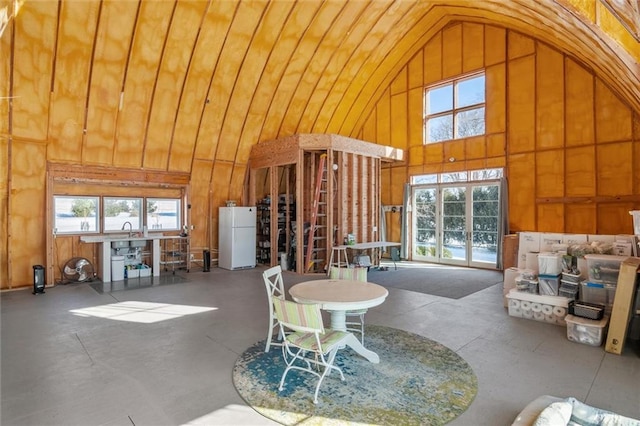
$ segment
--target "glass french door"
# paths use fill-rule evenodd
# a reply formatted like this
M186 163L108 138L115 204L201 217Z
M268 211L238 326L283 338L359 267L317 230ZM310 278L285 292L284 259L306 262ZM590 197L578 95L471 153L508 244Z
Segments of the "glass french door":
M496 268L497 260L497 245L499 236L500 202L499 183L483 183L447 184L438 184L413 187L412 220L413 227L412 256L414 260L487 268Z

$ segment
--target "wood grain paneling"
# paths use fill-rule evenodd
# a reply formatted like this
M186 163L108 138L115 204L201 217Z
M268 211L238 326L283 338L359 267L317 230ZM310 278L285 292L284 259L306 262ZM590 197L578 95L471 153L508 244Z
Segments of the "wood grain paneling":
M564 194L565 185L564 154L564 150L548 150L546 151L536 152L535 168L536 190L536 197L540 198L549 197L562 197ZM538 224L541 218L539 218Z
M12 93L11 126L13 137L40 141L45 142L49 131L48 124L50 111L49 106L54 59L56 32L58 16L57 3L53 2L24 2L19 11L19 19L14 19L14 32L12 58L13 62L12 77ZM95 24L89 21L88 28L90 35L94 30ZM80 98L80 105L86 97L84 93ZM73 29L74 36L80 38L86 35L79 36ZM10 37L5 31L2 37ZM87 80L81 79L80 84Z
M566 106L565 111L565 138L567 146L573 146L593 143L595 139L594 114L594 90L593 75L573 60L569 58L565 57L565 88L566 92L565 99Z
M391 96L391 112L390 117L391 121L390 125L391 135L391 143L390 145L396 148L405 149L409 146L408 139L408 130L407 128L409 124L407 119L408 115L407 94L406 90L399 94Z
M55 161L69 161L82 163L85 135L85 122L87 118L87 102L93 43L97 29L96 22L98 18L98 2L93 1L85 2L66 2L61 4L58 27L66 30L56 32L57 43L54 60L55 72L52 76L52 90L49 108L50 113L49 132L50 139L47 151L48 159ZM83 37L77 37L80 32Z
M32 282L33 273L32 264L46 265L45 252L45 233L46 225L44 188L46 165L45 145L26 141L13 140L11 152L11 202L9 212L10 220L7 234L10 266L8 288L17 283L27 283Z
M510 61L508 67L507 101L508 115L508 151L511 153L518 153L532 151L535 147L535 58L531 56L521 58Z
M88 103L92 106L88 110L86 121L86 128L91 130L86 132L82 154L82 159L84 164L112 165L114 155L116 127L124 78L138 4L138 2L103 2L100 7L100 25L97 32L90 72Z
M536 149L560 148L564 146L564 79L557 76L564 76L564 59L562 54L539 42L536 51Z
M596 142L621 141L626 141L631 139L632 131L632 113L628 106L622 103L616 95L612 93L609 89L600 79L596 79L595 89L596 133Z
M421 50L409 61L408 68L408 81L409 89L414 89L419 88L420 90L423 86L423 77L424 73L423 68L424 63L423 56L423 50Z
M488 67L485 71L486 99L485 118L486 134L502 133L506 131L506 123L507 119L506 108L506 65L503 63Z
M175 3L170 1L162 2L142 2L140 8L128 62L126 79L123 86L122 105L118 118L117 141L114 154L114 163L122 167L142 167L150 112L152 106L158 73L159 63L162 57L165 41L171 20Z
M485 55L485 67L489 67L496 64L501 63L506 61L506 30L503 28L495 26L485 26L484 34L485 40L484 45L485 47L484 51Z
M484 65L484 25L473 23L462 23L462 74L481 69Z
M596 219L596 205L589 203L570 203L565 205L565 228L567 233L584 234L592 234L596 233L597 226Z
M627 234L633 234L633 224L632 217L627 213L631 210L634 210L634 205L630 203L608 203L604 204L598 205L597 210L597 233L606 235Z
M414 113L416 111L423 111L424 100L423 96L424 92L423 88L420 87L415 89L411 89L408 94L408 109L407 113L408 127L408 147L422 147L424 135L423 130L423 120L422 113L418 114ZM415 159L413 159L409 156L408 160L416 164ZM422 164L421 154L419 164Z
M536 229L536 220L535 197L536 190L535 169L535 156L532 152L528 154L517 154L509 156L509 162L507 166L507 174L509 178L509 228L513 231L523 231Z
M446 79L462 74L462 25L455 25L447 28L442 31L442 78Z
M560 203L553 204L541 204L537 205L537 232L556 232L557 229L565 229L564 216L565 205Z
M597 191L599 196L611 196L632 195L634 165L632 164L633 156L633 149L631 141L621 143L597 145L596 150L597 167L596 172Z
M442 33L437 33L433 38L429 40L424 48L424 84L429 85L441 80L443 75L442 66Z
M596 156L595 147L593 145L585 147L572 148L566 149L565 160L565 165L566 173L565 182L566 188L565 192L567 197L592 197L596 195Z
M162 53L155 82L152 101L152 107L149 114L143 163L144 168L167 170L168 166L176 116L184 88L186 77L200 26L193 23L201 23L203 14L207 6L207 2L192 2L178 1L174 10ZM247 21L251 23L252 15L247 12L246 17Z
M532 38L518 32L510 31L508 34L508 58L511 60L530 55L535 52L535 40Z

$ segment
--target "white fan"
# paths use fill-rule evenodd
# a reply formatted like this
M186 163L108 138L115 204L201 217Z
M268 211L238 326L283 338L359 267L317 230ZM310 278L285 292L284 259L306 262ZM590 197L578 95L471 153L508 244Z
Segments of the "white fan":
M87 281L93 279L94 275L94 270L93 266L90 261L85 258L79 257L75 257L67 261L63 269L64 278L69 281L74 282L82 282Z

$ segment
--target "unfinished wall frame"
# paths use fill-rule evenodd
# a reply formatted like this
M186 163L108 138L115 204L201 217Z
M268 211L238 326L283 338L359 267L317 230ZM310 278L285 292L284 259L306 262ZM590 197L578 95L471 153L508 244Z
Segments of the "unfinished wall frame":
M249 205L257 205L268 193L271 201L269 205L271 217L277 217L279 211L278 200L293 200L295 207L295 215L285 215L285 230L291 230L294 221L297 232L291 234L291 239L287 239L287 252L294 255L293 263L297 273L324 273L332 246L343 244L348 234L353 234L358 242L368 242L386 239L379 228L380 198L380 175L382 162L402 161L404 152L399 149L332 134L300 134L255 144L251 152L249 162ZM278 226L271 221L269 266L277 265ZM306 259L309 231L304 232L309 226L314 208L318 209L318 222L314 230L313 243L313 254L310 260ZM321 179L323 187L317 207L315 197L315 190L318 173L322 173ZM271 179L264 179L266 168ZM324 155L324 166L320 169L321 159ZM281 181L286 181L288 185L282 186ZM283 172L289 174L282 180Z

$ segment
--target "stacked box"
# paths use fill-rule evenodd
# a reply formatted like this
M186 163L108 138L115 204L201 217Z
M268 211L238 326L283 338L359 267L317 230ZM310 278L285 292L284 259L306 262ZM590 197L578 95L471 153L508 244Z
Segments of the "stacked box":
M565 319L567 327L567 338L572 341L593 346L599 346L603 343L609 318L606 316L599 320L594 320L566 314Z
M608 315L611 313L616 291L616 286L614 285L599 283L595 283L587 281L582 281L580 285L580 300L585 302L603 305L605 306L605 314Z
M558 253L538 253L538 274L541 275L558 276L562 271L562 255Z
M566 281L562 278L559 290L558 295L565 297L571 300L574 300L578 298L579 286L579 282Z
M510 316L528 319L559 325L565 325L564 319L567 314L568 303L568 299L560 296L537 295L529 293L517 291L517 289L512 289L507 296L508 300L508 311Z
M585 257L587 263L588 273L588 281L595 283L602 283L617 284L621 262L628 258L625 256L605 255L587 254Z
M538 275L538 290L540 295L546 295L557 296L559 293L560 275Z
M581 275L579 274L574 274L567 272L563 272L562 274L562 278L561 278L563 282L572 283L578 284L581 280Z
M516 290L518 291L525 292L533 294L538 294L538 280L524 277L520 276L515 279Z

